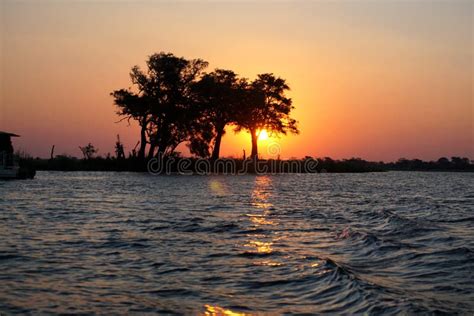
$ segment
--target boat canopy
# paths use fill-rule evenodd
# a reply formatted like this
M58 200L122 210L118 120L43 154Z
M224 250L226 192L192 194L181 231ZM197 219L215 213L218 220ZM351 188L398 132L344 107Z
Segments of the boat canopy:
M19 137L21 136L13 133L12 133L1 131L0 132L0 137L4 136L5 138L5 136L10 137Z
M12 145L11 138L12 137L18 137L20 136L13 133L9 133L0 131L0 152L5 152L8 154L12 154L14 150Z

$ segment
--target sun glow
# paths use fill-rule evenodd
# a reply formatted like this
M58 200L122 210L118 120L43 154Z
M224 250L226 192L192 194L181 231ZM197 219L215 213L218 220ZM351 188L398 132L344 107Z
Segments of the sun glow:
M267 131L264 129L259 132L259 136L258 139L262 141L267 140L269 137Z

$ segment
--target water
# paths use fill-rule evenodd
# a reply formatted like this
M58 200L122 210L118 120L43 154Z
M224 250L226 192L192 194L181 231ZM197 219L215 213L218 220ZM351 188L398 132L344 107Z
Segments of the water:
M158 176L130 173L80 173L38 172L36 180L0 182L0 313L182 313L186 314L275 313L452 313L472 314L474 309L474 173L422 173L330 174L258 176Z

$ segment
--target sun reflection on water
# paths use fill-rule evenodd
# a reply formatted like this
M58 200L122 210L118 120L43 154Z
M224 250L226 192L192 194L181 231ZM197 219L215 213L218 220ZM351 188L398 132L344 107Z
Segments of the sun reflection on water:
M254 214L246 214L253 223L257 225L275 225L275 222L272 221L267 219L265 216L266 215Z
M268 176L259 176L255 178L255 185L253 190L251 203L254 208L252 212L245 214L251 225L254 229L263 229L265 233L251 234L247 235L249 239L243 246L248 249L250 253L261 255L269 255L275 252L274 251L273 247L275 240L270 228L279 224L274 220L269 219L271 212L273 206L269 200L271 193L272 178ZM270 261L255 261L254 264L268 266L279 266L281 263Z
M266 266L273 267L282 266L283 264L279 262L275 262L267 260L263 260L265 261L257 261L253 262L254 265L259 266Z
M273 242L252 241L251 241L245 246L254 247L256 248L257 253L262 254L268 254L272 253L272 247Z
M205 307L205 312L201 315L210 316L222 316L226 315L227 316L239 316L250 315L252 314L248 314L239 312L235 312L229 309L227 309L217 306L207 304L203 306Z

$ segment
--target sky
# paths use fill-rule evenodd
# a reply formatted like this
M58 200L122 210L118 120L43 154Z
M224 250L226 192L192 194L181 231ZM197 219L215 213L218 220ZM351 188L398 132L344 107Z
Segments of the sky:
M377 161L394 161L401 157L433 160L443 156L466 156L474 160L473 69L473 1L317 1L106 1L19 1L0 0L0 130L17 133L23 137L14 140L14 146L34 156L49 157L52 144L56 154L82 155L78 147L90 142L99 149L99 154L112 153L117 133L125 145L125 150L130 151L140 138L136 124L119 123L110 91L131 87L129 72L133 65L143 66L148 55L162 51L189 58L202 58L210 63L209 70L216 68L232 69L242 77L253 79L257 74L270 72L287 80L295 108L292 116L299 121L300 135L269 138L260 142L260 156L269 157L277 153L283 158L312 156L338 159L356 157ZM228 127L221 150L223 156L241 157L243 149L250 153L249 134L236 134ZM186 154L185 145L179 149Z

